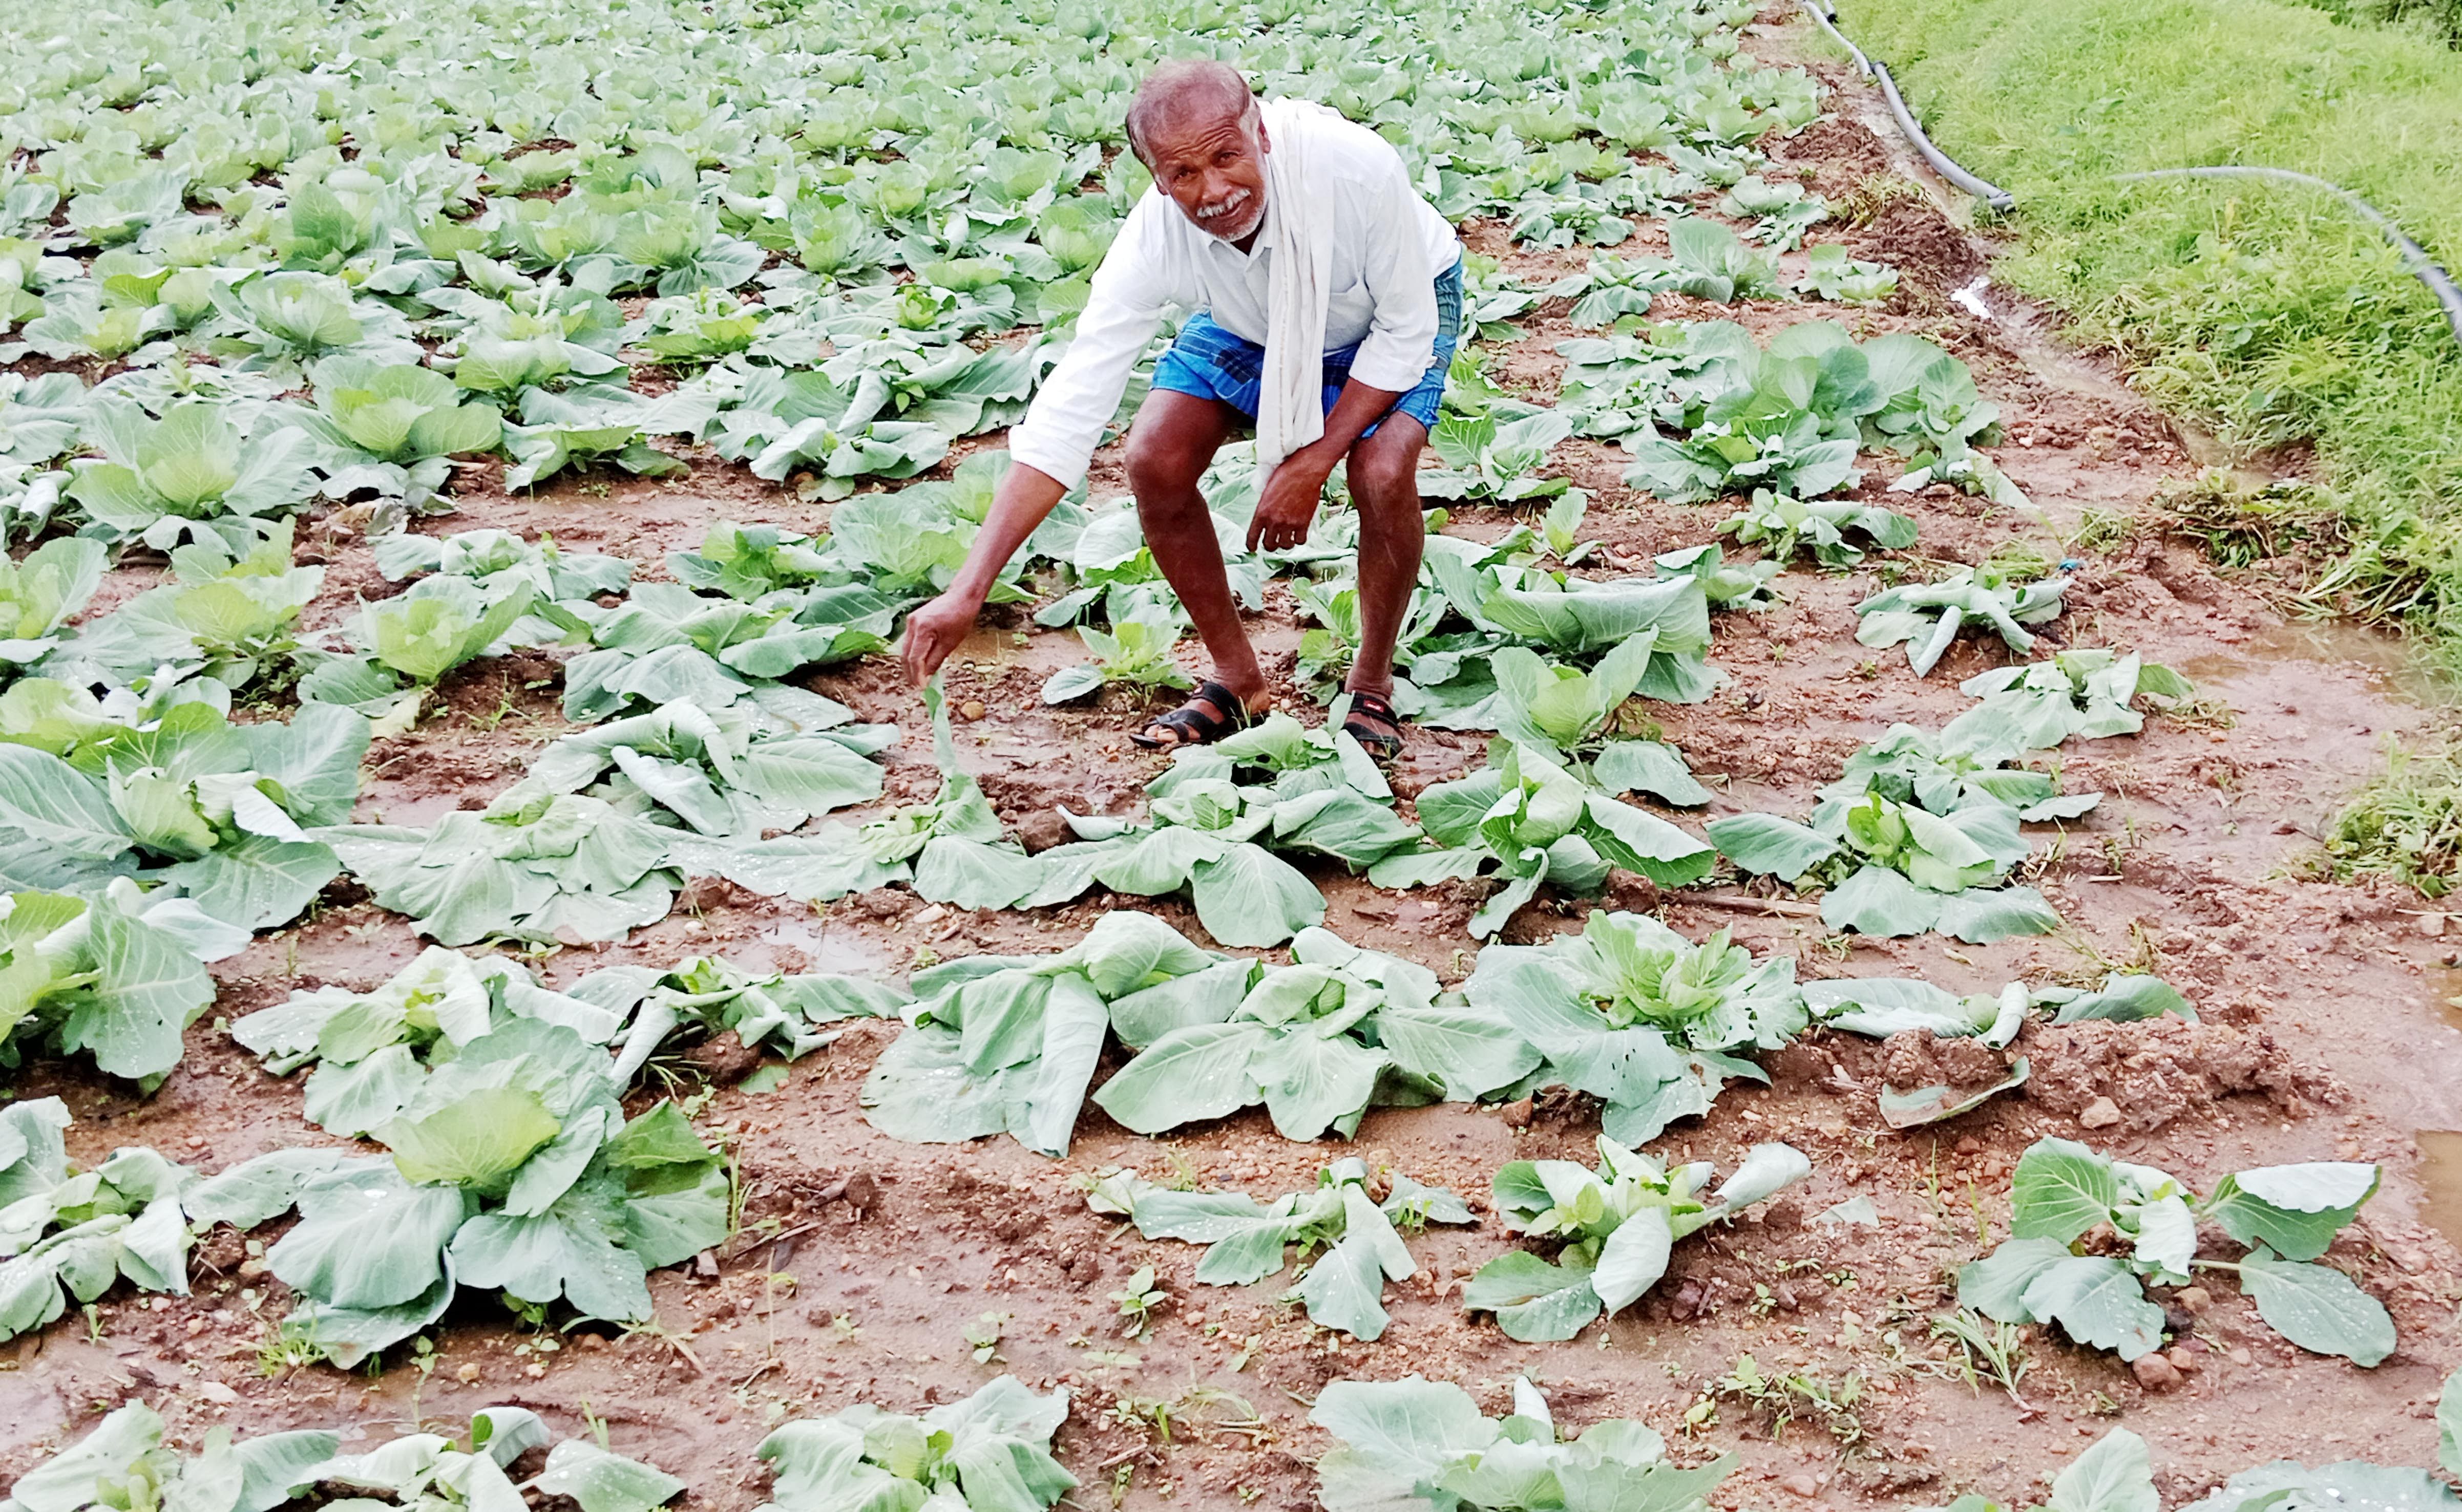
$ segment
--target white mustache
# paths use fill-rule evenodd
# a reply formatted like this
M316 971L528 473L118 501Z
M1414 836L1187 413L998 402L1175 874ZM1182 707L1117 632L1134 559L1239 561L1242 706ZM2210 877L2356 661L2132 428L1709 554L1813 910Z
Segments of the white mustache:
M1251 191L1241 189L1218 205L1199 207L1197 214L1200 220L1211 221L1232 215L1244 208L1253 197Z

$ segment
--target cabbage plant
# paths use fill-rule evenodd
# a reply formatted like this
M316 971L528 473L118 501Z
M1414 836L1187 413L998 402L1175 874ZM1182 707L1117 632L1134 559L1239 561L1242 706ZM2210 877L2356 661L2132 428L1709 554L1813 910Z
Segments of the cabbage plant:
M194 951L195 931L148 919L141 901L125 886L86 895L22 890L0 894L0 978L9 988L0 1007L0 1065L16 1069L32 1055L91 1054L97 1069L151 1091L181 1062L184 1031L212 1003L216 988ZM49 1320L28 1314L29 1307L56 1316L56 1286L46 1305L32 1263L9 1279L25 1284L27 1292L0 1291L0 1319L16 1319L16 1332ZM13 1199L32 1190L23 1170L8 1188ZM11 1251L32 1242L34 1232L7 1235ZM29 1124L15 1132L39 1149L43 1137ZM62 1216L56 1207L44 1223ZM39 1120L37 1112L15 1116Z
M18 560L0 559L0 686L4 686L27 666L44 657L60 644L68 622L81 612L100 583L106 553L99 543L87 539L66 538L48 541Z
M107 540L137 540L164 552L187 540L212 541L233 555L245 555L274 528L268 516L303 506L315 490L308 435L262 414L247 426L234 422L222 407L205 400L184 400L172 403L158 421L125 399L99 394L88 401L86 430L103 457L76 462L68 494Z
M626 1118L606 1055L570 1027L537 1019L518 1019L466 1041L456 1059L424 1070L405 1056L381 1060L384 1078L359 1076L366 1093L395 1107L370 1133L390 1154L357 1155L343 1147L275 1151L232 1167L186 1196L194 1219L249 1229L295 1208L301 1219L265 1252L269 1267L297 1299L282 1334L347 1369L435 1324L462 1287L500 1293L516 1306L542 1310L560 1302L580 1317L627 1322L650 1317L647 1271L680 1263L727 1238L733 1185L724 1157L702 1142L672 1101Z
M1615 1314L1647 1293L1666 1274L1674 1243L1710 1224L1775 1196L1811 1174L1809 1158L1784 1142L1758 1144L1715 1193L1708 1190L1714 1168L1704 1161L1672 1168L1602 1134L1596 1171L1566 1160L1516 1160L1505 1165L1493 1179L1496 1204L1509 1225L1535 1241L1559 1243L1553 1262L1526 1249L1511 1251L1482 1266L1463 1290L1465 1310L1492 1312L1507 1336L1525 1343L1569 1340L1598 1316Z
M324 492L338 499L365 489L421 510L442 490L449 475L449 457L493 452L502 441L503 425L499 413L486 402L464 402L452 378L412 363L382 365L365 358L344 357L319 363L313 374L317 394L317 411L299 421L327 450L315 463L326 477Z
M1902 584L1867 598L1855 607L1860 618L1855 639L1866 646L1883 648L1905 643L1909 664L1918 677L1929 676L1961 631L1971 625L1996 633L2009 649L2022 656L2033 648L2034 637L2024 627L2059 616L2067 579L2058 576L2019 582L2014 572L1988 564L1980 567L1961 567L1930 584Z
M1692 1469L1668 1460L1663 1436L1640 1420L1620 1418L1596 1421L1574 1437L1560 1430L1542 1393L1523 1376L1512 1381L1512 1411L1501 1420L1484 1416L1467 1390L1449 1381L1430 1382L1415 1374L1391 1381L1336 1380L1326 1385L1311 1408L1308 1420L1336 1437L1337 1447L1318 1460L1317 1501L1328 1512L1555 1512L1561 1508L1648 1507L1695 1512L1742 1461L1731 1452Z
M2379 1167L2362 1162L2316 1162L2257 1168L2227 1175L2203 1198L2164 1171L2108 1157L2074 1142L2051 1136L2029 1146L2012 1176L2011 1239L1958 1273L1959 1303L2001 1322L2057 1324L2075 1342L2134 1361L2160 1349L2167 1332L2166 1313L2144 1294L2143 1285L2184 1286L2204 1271L2231 1275L2266 1323L2300 1348L2373 1368L2394 1350L2397 1335L2389 1312L2340 1269L2318 1262L2379 1187ZM2247 1251L2236 1262L2198 1259L2205 1227L2218 1228ZM2087 1231L2107 1223L2118 1238L2117 1251L2075 1252Z
M942 1512L1043 1512L1080 1482L1052 1457L1052 1437L1069 1415L1069 1394L1061 1389L1041 1397L1013 1376L1002 1375L964 1399L932 1408L919 1417L888 1413L863 1402L831 1415L789 1420L772 1431L754 1452L772 1466L771 1500L757 1512L834 1512L843 1507L930 1507Z
M0 1109L0 1191L10 1199L0 1229L0 1341L32 1331L60 1318L70 1301L90 1306L122 1279L139 1290L185 1296L191 1237L179 1198L193 1174L149 1148L122 1148L87 1171L67 1157L62 1133L73 1121L60 1098L21 1100Z
M325 568L292 566L293 521L276 521L261 545L234 557L217 537L172 549L170 581L139 594L110 613L89 620L36 666L41 676L103 693L142 688L148 702L161 702L178 693L226 704L230 696L284 674L298 644L297 621L323 583Z
M1366 1162L1350 1156L1324 1168L1312 1189L1262 1203L1242 1193L1177 1191L1143 1180L1129 1171L1098 1177L1088 1198L1094 1212L1126 1218L1145 1238L1180 1240L1208 1246L1196 1273L1200 1285L1252 1285L1285 1269L1286 1249L1296 1246L1304 1269L1286 1299L1303 1302L1311 1322L1371 1342L1381 1337L1389 1319L1380 1298L1386 1282L1407 1282L1419 1272L1402 1236L1432 1222L1465 1224L1477 1221L1458 1194L1393 1173L1382 1201L1371 1195Z
M245 931L279 925L295 917L338 870L333 852L309 832L346 819L359 787L358 762L369 741L368 722L349 710L307 704L289 722L232 723L208 702L183 702L140 724L90 718L75 725L62 754L18 740L0 740L0 826L19 836L0 853L0 867L12 886L92 888L125 874L179 886L209 916Z
M1686 886L1708 875L1717 856L1712 847L1654 814L1587 785L1546 754L1508 743L1500 759L1468 778L1431 786L1416 802L1427 848L1396 851L1371 866L1369 879L1378 887L1412 888L1451 880L1492 879L1501 884L1468 920L1472 936L1490 938L1545 884L1577 896L1602 891L1612 867L1622 867L1665 887Z

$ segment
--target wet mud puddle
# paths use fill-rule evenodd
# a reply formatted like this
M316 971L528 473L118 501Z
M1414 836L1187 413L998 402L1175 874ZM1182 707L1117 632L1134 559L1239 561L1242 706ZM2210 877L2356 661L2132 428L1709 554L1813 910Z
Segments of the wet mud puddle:
M2367 693L2425 711L2451 710L2458 702L2452 688L2426 671L2399 638L2344 621L2315 621L2279 624L2228 649L2182 660L2176 669L2233 706L2240 717L2313 720L2329 768L2344 771L2369 746L2402 739L2395 731L2348 723L2365 712L2364 702L2326 696L2316 675L2326 670L2359 673ZM2421 1220L2462 1247L2462 1101L2431 1099L2413 1104ZM2462 1034L2462 967L2425 970L2421 997L2431 1022L2446 1035ZM2419 918L2438 905L2414 902L2406 912ZM2443 920L2451 940L2462 918Z
M2457 1103L2451 1114L2456 1129L2418 1131L2415 1136L2420 1154L2418 1174L2423 1192L2420 1218L2462 1248L2462 1103ZM2456 1031L2462 1031L2462 969L2428 973L2435 1011L2442 1022Z
M2195 682L2230 683L2286 668L2295 672L2317 663L2338 663L2363 669L2374 691L2422 708L2451 708L2458 702L2454 690L2427 670L2400 638L2349 621L2294 621L2274 626L2232 648L2183 660L2175 669Z
M2421 1156L2419 1175L2424 1193L2420 1217L2457 1245L2462 1247L2462 1131L2421 1131L2416 1136Z

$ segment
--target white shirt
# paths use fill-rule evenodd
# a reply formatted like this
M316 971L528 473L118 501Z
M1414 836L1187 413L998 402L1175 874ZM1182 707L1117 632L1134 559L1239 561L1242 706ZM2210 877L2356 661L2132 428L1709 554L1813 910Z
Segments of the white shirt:
M1268 258L1273 252L1277 216L1269 196L1265 220L1249 253L1199 228L1156 187L1137 201L1093 277L1070 344L1008 438L1011 457L1072 487L1085 477L1089 460L1169 306L1204 311L1228 332L1263 347L1268 328ZM1312 120L1307 160L1311 205L1329 217L1330 274L1325 342L1328 353L1357 345L1350 376L1372 387L1399 392L1417 386L1432 359L1438 320L1433 282L1461 255L1455 229L1413 188L1399 153L1372 131L1345 119Z

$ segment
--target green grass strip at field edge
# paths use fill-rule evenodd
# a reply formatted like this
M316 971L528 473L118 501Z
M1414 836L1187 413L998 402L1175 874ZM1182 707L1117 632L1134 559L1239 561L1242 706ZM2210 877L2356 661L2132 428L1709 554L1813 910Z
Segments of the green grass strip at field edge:
M2458 343L2462 342L2462 289L2414 239L2365 199L2326 180L2289 169L2235 164L2155 169L2111 176L2114 183L2129 183L2167 178L2253 178L2298 184L2330 193L2343 201L2353 212L2378 227L2394 246L2408 269L2438 298ZM1876 63L1837 28L1827 0L1809 0L1804 9L1826 34L1848 53L1862 74L1878 85L1904 135L1935 172L1962 191L1988 204L1996 211L2005 213L2014 208L2014 200L2006 191L1976 177L1939 150L1915 119L1885 63Z
M2003 283L2071 312L2080 339L2115 348L2150 400L2197 416L2227 443L2249 451L2315 442L2348 534L2378 574L2418 580L2414 616L2462 634L2462 368L2443 312L2371 227L2332 206L2241 183L2129 184L2115 176L2192 165L2273 165L2309 173L2365 197L2449 268L2462 246L2462 164L2440 146L2462 138L2462 56L2406 31L2342 28L2318 11L2258 0L2069 0L2046 7L2003 0L1918 0L1893 7L1846 0L1840 25L1875 56L1890 58L1943 148L2017 197L2025 239L1995 267Z
M2256 178L2295 184L2330 193L2343 201L2352 211L2378 227L2395 247L2408 269L2439 301L2458 343L2462 345L2462 290L2415 240L2365 200L2326 180L2293 170L2249 165L2215 165L2154 170L2114 176L2115 182L2129 183L2169 178Z

